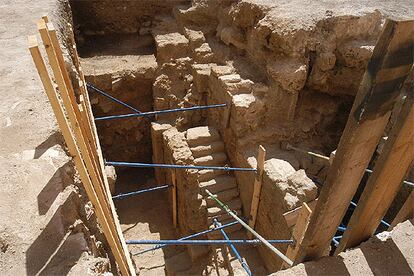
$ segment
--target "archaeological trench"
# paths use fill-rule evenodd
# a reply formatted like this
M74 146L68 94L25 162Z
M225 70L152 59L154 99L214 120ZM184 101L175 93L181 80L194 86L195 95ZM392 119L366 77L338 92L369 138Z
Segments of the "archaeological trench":
M305 152L309 151L328 157L336 150L365 70L386 18L391 16L412 19L414 13L410 1L399 1L395 7L387 1L362 1L356 5L351 1L304 4L307 1L226 1L202 0L88 1L73 0L59 2L57 11L49 13L58 31L76 92L77 84L73 62L74 46L79 54L81 67L88 83L142 112L223 104L226 108L221 107L140 117L119 118L95 121L105 161L245 168L256 168L259 145L266 149L260 200L255 228L265 239L291 240L294 225L285 219L285 214L317 199L330 166L330 161ZM225 225L235 220L206 195L206 188L244 219L249 220L255 176L251 171L133 168L118 166L106 166L112 195L170 184L174 171L177 190L177 227L173 227L171 188L114 201L125 239L174 240L214 227L213 218ZM174 245L146 252L152 245L127 245L139 275L245 275L245 270L230 248L223 246ZM351 267L354 262L362 266L361 255L352 250L342 253L339 257L327 257L308 266L302 264L287 270L280 258L263 245L235 246L254 275L283 274L345 274L343 268L338 268L338 259L345 260L347 270L356 274L368 272ZM408 224L401 231L398 227L384 238L374 237L362 245L387 261L366 265L371 273L386 274L393 271L401 275L414 270L414 254L412 245L413 227ZM92 271L117 273L112 254L95 220L85 219L85 239L92 256L108 260ZM103 96L90 86L88 90L94 118L132 113L130 109ZM404 262L408 270L401 270L401 266L387 250L390 242L397 243L398 233L412 236L405 244L407 252ZM383 221L391 222L413 188L402 184L400 190ZM247 239L246 231L239 223L224 229L230 239ZM199 238L204 239L224 239L219 230ZM366 173L353 200L357 201L368 178ZM286 252L289 244L275 244L280 251ZM382 147L378 147L369 166L373 165ZM350 208L343 220L345 226L352 213ZM382 223L376 233L388 230ZM334 240L331 245L331 256L335 248ZM409 173L407 181L413 180Z

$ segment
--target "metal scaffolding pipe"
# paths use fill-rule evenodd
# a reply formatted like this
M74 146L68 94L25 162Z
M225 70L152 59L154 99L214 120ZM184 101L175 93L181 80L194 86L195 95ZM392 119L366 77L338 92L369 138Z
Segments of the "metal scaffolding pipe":
M214 195L207 189L205 189L206 193L225 211L236 220L245 228L261 241L262 243L278 256L283 260L290 266L294 265L293 264L292 260L291 260L287 257L259 234L247 224L234 213L228 206L223 203Z
M148 116L152 116L162 114L178 112L201 110L213 108L225 107L228 104L216 104L214 105L200 106L196 106L185 108L170 109L164 110L153 111L141 113L135 113L119 115L115 115L109 116L99 117L95 118L95 121L109 120L114 119L118 119L134 117Z
M115 102L137 113L138 114L142 114L142 112L135 108L120 100L119 100L112 96L102 90L98 88L92 84L87 82L86 85L89 88L110 99Z
M251 276L252 274L248 265L244 259L241 256L233 244L234 243L230 243L229 245L236 257L239 261L242 266L248 275ZM229 237L228 236L223 229L219 229L222 234L225 240L230 241ZM215 227L220 227L221 225L221 224L215 217L213 220Z
M155 191L172 187L173 186L169 184L169 185L158 186L156 187L145 189L133 192L126 193L124 194L119 194L112 197L113 200L118 200L123 199L127 197L133 196L141 194L148 192Z
M406 180L403 181L404 184L413 188L414 188L414 183ZM374 173L373 172L371 169L367 169L364 171L370 174Z
M229 227L238 223L237 221L233 221L220 227L206 230L178 239L179 241L186 240L204 235L222 229ZM166 244L161 244L145 250L139 252L132 255L138 255L151 251L162 248L169 245Z
M382 219L380 222L384 225L389 228L390 226L391 225ZM357 206L357 204L352 201L350 203L353 208L356 208Z
M201 170L205 169L212 170L236 171L256 171L256 168L239 168L229 167L207 166L202 166L184 165L162 164L141 163L121 162L106 161L105 164L107 165L121 167L125 167L146 168L158 168L179 169L192 169Z
M260 244L263 242L259 239L246 240L240 239L236 239L238 240L128 240L127 239L126 244L154 244L177 245L200 245L223 244L229 244L233 243L238 244L244 244L248 245L253 244L253 245ZM268 240L268 243L284 243L282 244L289 243L293 243L293 240Z

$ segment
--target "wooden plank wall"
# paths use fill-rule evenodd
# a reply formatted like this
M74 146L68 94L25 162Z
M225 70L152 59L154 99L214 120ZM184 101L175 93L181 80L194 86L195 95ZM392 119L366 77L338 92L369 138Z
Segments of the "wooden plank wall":
M56 31L51 23L48 23L47 16L38 21L38 29L44 45L50 66L59 90L58 94L49 74L44 60L40 52L36 36L29 36L29 49L38 72L66 143L89 199L93 205L98 219L122 275L132 275L136 274L125 243L113 203L104 169L104 165L97 136L89 101L84 82L81 88L82 95L78 104L65 64L61 49L57 38ZM81 75L81 81L85 81Z
M333 161L322 189L316 206L305 234L295 263L317 258L324 255L345 213L350 202L358 187L363 175L388 122L393 107L400 94L400 89L412 65L413 57L414 33L414 21L400 21L386 20L384 27L375 47L362 81L352 109Z
M337 254L346 249L357 245L371 237L374 233L398 192L407 173L414 159L414 83L414 71L412 71L405 84L403 93L408 95L398 116L395 124L391 130L383 150L377 161L360 198L345 231L335 252Z

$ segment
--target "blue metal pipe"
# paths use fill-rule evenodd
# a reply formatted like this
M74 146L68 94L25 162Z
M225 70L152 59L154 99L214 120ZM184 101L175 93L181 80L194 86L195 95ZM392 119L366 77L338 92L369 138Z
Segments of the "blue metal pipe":
M207 109L214 108L224 107L227 105L225 104L217 104L213 105L201 106L196 106L185 108L170 109L164 110L153 111L142 113L135 113L119 115L115 115L109 116L99 117L95 118L95 121L107 120L116 119L146 116L154 116L154 115L170 113L179 112L190 111Z
M380 222L387 227L390 227L390 224L383 220L380 221ZM353 208L356 208L357 206L357 204L351 201L350 203Z
M248 265L245 261L241 256L233 244L234 243L229 243L230 247L244 269L249 276L253 275L252 274ZM223 229L220 229L220 231L225 239L225 240L230 241L229 237L228 236ZM213 220L215 227L220 227L221 225L215 217Z
M404 184L413 188L414 188L414 183L406 180L403 181ZM367 168L365 171L370 174L374 172L372 170Z
M178 245L199 245L222 244L229 244L233 243L238 244L260 244L263 242L258 239L254 239L248 240L239 239L237 240L128 240L127 239L126 244L155 244ZM293 243L293 240L268 240L269 243Z
M184 165L162 164L139 163L124 162L120 162L106 161L105 164L107 165L121 167L126 167L147 168L159 168L180 169L192 169L201 170L205 169L212 170L236 171L256 171L256 169L254 168L239 168L229 167L207 166L200 166Z
M310 177L312 181L313 181L317 184L322 187L323 185L322 183L315 178L314 177ZM381 220L381 223L387 227L390 227L390 224L383 220ZM352 201L350 203L353 208L354 208L358 205ZM368 168L367 170L369 170Z
M137 113L137 114L141 114L142 112L135 108L131 106L120 100L119 100L112 96L100 89L90 83L86 83L86 86L91 89L108 98L115 102L120 104L125 107L126 107L131 110Z
M217 228L214 228L206 230L178 239L179 241L186 240L204 235L222 229L229 227L238 223L237 221L234 221ZM161 244L145 250L139 252L132 255L139 255L144 253L162 248L169 245L166 244Z
M126 198L127 197L133 196L148 192L155 191L171 187L173 186L169 184L169 185L158 186L156 187L145 189L133 192L131 192L123 194L119 194L112 197L113 200L117 200Z

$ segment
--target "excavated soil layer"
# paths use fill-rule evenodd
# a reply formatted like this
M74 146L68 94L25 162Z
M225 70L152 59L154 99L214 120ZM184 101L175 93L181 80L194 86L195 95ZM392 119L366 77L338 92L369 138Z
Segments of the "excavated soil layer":
M134 118L97 122L98 133L102 146L104 158L111 161L174 163L192 165L217 165L240 167L255 167L258 144L264 145L267 151L261 200L256 229L268 238L288 239L291 235L291 226L284 221L283 214L315 199L329 169L329 163L288 149L286 143L329 156L338 144L367 62L370 57L386 14L391 13L386 3L377 4L380 11L372 5L355 7L355 12L345 3L338 7L326 4L330 9L325 11L315 10L300 19L288 12L292 4L282 2L280 7L267 1L175 1L119 2L115 5L109 1L89 2L72 0L71 4L74 17L76 40L87 80L119 99L143 112L147 111L222 103L228 103L228 117L223 109L162 115L155 118ZM211 225L211 218L218 212L204 196L203 187L220 187L219 179L232 187L222 194L241 216L248 217L250 208L254 178L253 174L240 173L220 178L213 176L206 181L202 176L187 171L177 173L179 229L171 226L171 191L161 191L117 202L117 208L126 239L171 239L203 230ZM133 257L143 273L179 272L194 273L222 273L223 263L231 263L221 249L213 248L214 255L191 247L171 247ZM117 168L118 178L115 187L115 193L127 192L163 184L170 184L171 174L158 171ZM274 272L281 268L282 262L263 247L242 252L258 272ZM95 117L131 113L133 112L90 90L91 101ZM215 137L196 137L210 140L191 145L190 134L206 128ZM385 218L390 221L408 193L404 187ZM365 185L365 176L354 199L356 202ZM352 212L348 211L342 222L346 224ZM231 265L226 268L230 272L239 270ZM135 246L133 252L148 246ZM286 250L286 245L278 245L279 250ZM324 9L316 4L315 9Z

